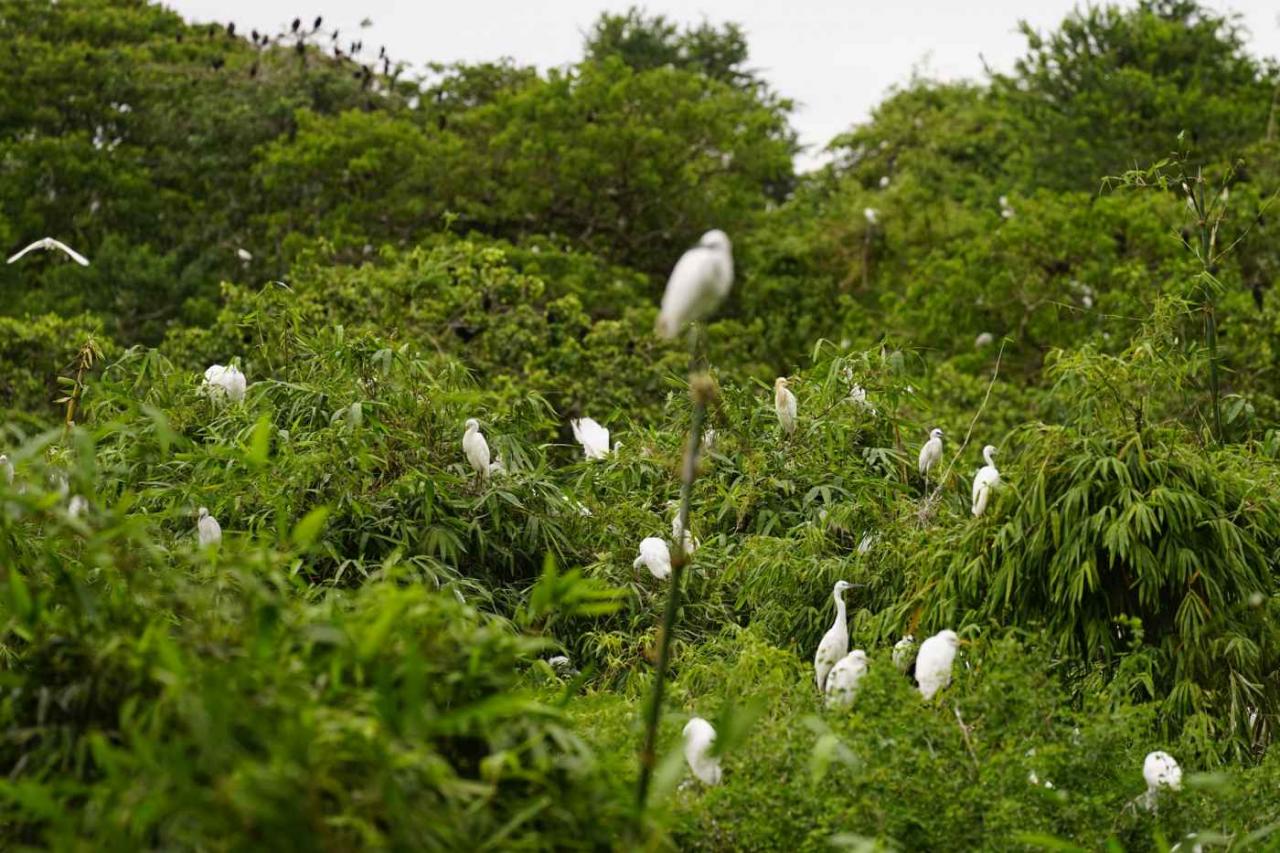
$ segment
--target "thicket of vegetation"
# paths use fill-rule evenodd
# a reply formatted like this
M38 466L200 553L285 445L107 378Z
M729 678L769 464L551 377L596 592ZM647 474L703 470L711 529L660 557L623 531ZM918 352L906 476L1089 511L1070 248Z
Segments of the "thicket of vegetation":
M0 614L0 836L5 846L112 849L1046 849L1275 849L1280 832L1280 412L1280 248L1271 225L1280 184L1280 68L1248 53L1234 20L1183 0L1081 10L1050 33L1027 32L1027 53L1012 71L972 83L911 82L833 144L830 166L796 175L789 102L751 69L746 35L734 25L682 27L637 11L600 18L577 63L551 72L499 63L415 71L311 19L269 35L191 22L141 0L0 0L0 245L56 236L92 258L88 268L42 252L0 270L0 454ZM703 331L716 391L690 507L698 547L685 574L654 787L643 815L635 809L637 758L669 584L632 567L641 538L669 536L691 416L688 347L652 334L665 275L685 248L714 226L734 239L735 290ZM810 669L840 579L849 581L851 643L872 661L851 712L824 708ZM889 660L894 642L946 628L964 638L952 685L926 703ZM716 724L724 784L707 788L686 777L679 731L694 713ZM1145 808L1142 758L1158 748L1177 756L1187 783ZM996 444L1003 483L983 517L970 515L969 486L984 444ZM585 415L604 423L620 445L605 460L584 460L569 421ZM476 417L502 470L477 480L460 447L465 420ZM242 402L210 397L201 376L213 364L236 364L250 383ZM914 457L933 426L947 431L945 458L926 489ZM800 427L783 437L773 410L772 380L790 375ZM200 507L222 523L220 545L197 544Z

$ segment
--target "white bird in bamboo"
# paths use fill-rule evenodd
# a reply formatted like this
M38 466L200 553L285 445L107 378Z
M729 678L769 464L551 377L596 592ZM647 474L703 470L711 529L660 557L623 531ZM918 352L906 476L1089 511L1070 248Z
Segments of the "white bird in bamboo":
M583 448L586 459L605 459L610 453L609 439L610 435L609 430L590 417L570 420L571 426L575 439Z
M485 437L479 430L479 423L477 419L471 418L466 421L462 445L466 457L480 479L488 479L490 472L490 451Z
M656 324L656 332L661 338L675 338L685 326L711 314L731 290L733 279L733 260L730 240L722 230L710 230L703 235L696 246L685 252L673 268L665 290Z
M210 398L215 400L226 399L236 403L244 400L247 386L246 379L243 373L234 365L226 366L214 364L205 371L204 376L203 388Z
M835 663L848 654L849 638L847 624L846 605L843 598L843 592L854 585L841 579L835 583L832 594L836 607L836 617L831 627L823 636L816 651L814 660L815 670L815 681L819 691L825 691L828 677Z
M931 469L942 459L943 451L943 430L935 427L930 433L930 437L922 447L919 453L918 464L919 472L924 478L927 486Z
M1166 788L1176 791L1181 787L1182 771L1177 761L1165 751L1153 751L1146 756L1143 767L1143 773L1147 786L1145 805L1149 810L1155 807L1159 789Z
M716 738L714 727L702 717L694 717L686 725L683 730L684 755L689 766L695 777L705 785L716 785L720 783L722 774L719 757L711 755Z
M788 388L788 380L784 377L778 377L775 381L775 410L780 424L787 436L793 435L796 427L797 409L797 401L795 396Z
M676 501L670 501L667 506L673 510L672 527L673 542L682 542L685 555L690 557L701 544L692 535L691 531L684 529L681 524L680 515L680 504Z
M665 540L658 537L647 537L641 541L639 548L639 555L633 562L633 568L646 567L653 577L659 580L665 580L670 576L672 568L669 548Z
M865 651L859 649L851 652L837 661L828 676L826 687L826 703L828 707L846 709L852 705L858 683L868 670L868 660Z
M926 700L931 699L941 689L950 683L952 668L959 644L959 639L955 632L950 630L944 630L925 640L921 645L915 663L915 675L920 692Z
M895 643L892 652L892 660L895 667L903 674L908 674L916 658L916 645L913 635L908 634Z
M32 243L7 259L7 263L12 264L19 260L27 254L35 250L60 251L82 266L90 266L89 260L63 243L50 237L46 237Z
M11 484L14 482L15 472L12 464L6 454L0 454L0 480L6 484Z
M1000 483L1000 474L994 464L993 457L996 453L996 447L987 444L982 452L986 465L977 472L974 479L972 489L972 514L977 517L983 514L990 499L991 493Z
M216 519L210 515L206 507L200 507L198 511L197 532L199 545L203 548L221 543L222 538L222 531L220 525Z
M81 518L89 508L89 504L86 498L80 495L74 495L70 498L67 511L70 517L77 519Z
M995 339L993 334L991 332L985 331L976 336L974 345L976 350L980 350L993 344Z

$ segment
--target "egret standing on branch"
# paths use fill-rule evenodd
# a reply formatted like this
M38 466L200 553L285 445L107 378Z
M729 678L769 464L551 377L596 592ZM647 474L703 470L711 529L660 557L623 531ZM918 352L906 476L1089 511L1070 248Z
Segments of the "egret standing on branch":
M658 537L646 537L640 544L640 554L633 562L633 568L646 567L654 578L665 581L670 575L672 570L670 551L666 541Z
M926 490L928 489L929 474L932 468L942 459L943 451L943 430L935 427L930 433L930 438L921 448L918 461L919 473L924 477Z
M217 520L209 514L207 508L201 506L198 511L197 533L199 545L203 548L220 543L222 538L222 530Z
M7 263L12 264L19 260L27 254L36 250L43 250L50 251L57 250L62 252L74 261L82 266L90 266L89 260L58 240L46 237L32 243L7 259Z
M994 464L993 457L996 453L996 448L991 445L987 445L982 452L986 465L978 471L973 481L972 494L972 513L976 518L983 514L989 501L991 492L1000 484L1000 474Z
M237 367L214 364L205 371L203 385L207 394L214 400L227 399L233 402L240 402L244 400L247 387L246 377Z
M785 433L789 436L793 435L796 427L797 409L797 401L795 396L788 388L788 380L784 377L778 377L775 381L775 410L780 424Z
M733 280L733 260L730 240L722 230L711 230L704 234L697 245L683 254L674 267L665 290L656 324L656 331L659 337L670 339L676 337L685 326L709 315L729 293Z
M1144 760L1143 771L1144 778L1147 784L1147 791L1145 797L1145 805L1149 810L1155 807L1159 788L1167 788L1174 791L1179 790L1181 785L1182 771L1177 761L1169 754L1163 751L1155 751L1148 754Z
M854 585L841 579L834 586L832 595L836 606L836 617L832 626L824 635L820 642L815 655L815 680L819 691L825 691L828 677L835 663L848 654L849 638L847 626L846 607L842 593Z
M479 423L474 417L466 421L466 427L462 443L463 449L466 457L480 479L487 479L490 472L490 451L486 439L479 430Z
M586 459L603 459L607 457L610 451L609 441L610 437L609 430L590 417L570 420L571 426L575 439L582 445Z
M952 668L959 643L958 637L954 631L944 630L928 638L921 645L915 663L915 675L920 692L926 700L930 699L942 688L950 684Z
M710 754L716 740L716 733L712 725L702 717L694 717L686 725L683 730L684 754L687 762L694 775L705 785L716 785L720 783L722 776L719 758Z
M868 670L868 660L865 651L858 649L840 659L830 671L826 687L826 703L830 708L848 709L852 704L858 683Z

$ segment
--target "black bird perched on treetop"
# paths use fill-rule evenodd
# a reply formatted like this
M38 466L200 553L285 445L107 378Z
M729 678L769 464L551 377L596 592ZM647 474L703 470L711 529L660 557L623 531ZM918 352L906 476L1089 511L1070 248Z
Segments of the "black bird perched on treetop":
M320 29L322 22L322 16L317 16L314 22L313 29L317 31Z
M301 24L300 18L296 18L292 20L291 32L297 32Z
M227 32L228 36L235 37L235 32L236 26L234 22L232 22L227 24Z

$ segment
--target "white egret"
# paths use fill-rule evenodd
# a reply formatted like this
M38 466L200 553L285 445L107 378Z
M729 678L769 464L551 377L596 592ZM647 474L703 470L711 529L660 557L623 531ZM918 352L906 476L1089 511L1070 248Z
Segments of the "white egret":
M1002 218L1007 219L1011 219L1015 214L1013 209L1010 204L1007 196L1003 195L999 197L998 201Z
M943 430L935 427L930 433L930 437L920 450L918 460L919 473L924 477L927 489L930 470L941 461L943 453Z
M89 505L87 499L79 495L74 495L70 498L67 511L70 517L78 519L82 517L88 509Z
M730 240L722 230L712 230L703 234L697 245L684 253L673 268L665 290L656 324L656 333L663 338L674 338L687 325L708 316L729 293L733 280L733 260Z
M864 555L870 552L878 536L872 533L865 533L857 547L857 554Z
M836 607L836 617L831 627L823 636L816 651L814 660L816 685L820 691L825 691L828 677L833 666L848 653L849 639L847 626L846 605L843 598L843 592L854 585L841 579L835 583L832 594Z
M240 402L244 400L247 386L245 376L237 367L214 364L205 371L203 388L210 398L216 400L225 398L233 402Z
M873 416L876 415L876 408L868 401L866 389L855 383L850 390L849 399L859 408Z
M868 207L864 209L864 216L867 222L871 226L875 226L878 222L878 209Z
M659 580L665 580L670 576L672 568L669 548L665 540L658 537L647 537L640 542L639 555L633 562L633 568L646 567L653 577Z
M778 377L775 381L775 409L779 422L787 436L793 435L796 427L797 403L795 395L787 388L788 380L784 377Z
M27 254L36 250L44 250L48 251L57 250L62 252L82 266L90 266L89 260L58 240L46 237L32 243L7 259L7 264L13 264Z
M237 248L236 253L238 259L245 263L252 261L253 255L243 248Z
M921 645L916 660L915 675L919 689L925 699L930 699L942 688L950 684L952 667L958 647L959 639L955 632L950 630L944 630L925 640Z
M1147 786L1145 805L1149 810L1155 807L1159 788L1167 788L1175 791L1181 788L1182 771L1177 761L1165 751L1153 751L1146 756L1143 767L1143 773Z
M14 482L15 472L12 464L6 454L0 454L0 480L7 484L11 484Z
M880 188L883 189L887 188L890 184L891 180L890 176L886 175L880 178L879 183Z
M556 655L546 660L558 676L562 678L570 678L578 675L579 671L573 667L569 658L564 655Z
M916 658L916 645L913 635L908 634L895 643L892 652L892 660L895 667L903 674L908 674Z
M462 446L467 459L480 479L488 479L490 472L490 451L485 437L479 430L479 422L474 418L470 418L465 423L465 430L462 442Z
M851 652L837 661L828 676L826 687L826 703L828 707L846 709L852 705L858 683L868 670L868 660L865 651L859 649Z
M685 555L690 557L701 544L692 535L691 531L683 529L680 522L680 504L676 501L670 501L667 506L673 509L672 528L673 542L682 542Z
M993 333L985 331L979 334L975 339L975 349L981 350L982 349L993 344L995 339Z
M571 425L575 440L582 445L586 459L602 459L607 457L610 452L609 440L610 436L609 430L590 417L570 420Z
M982 452L986 465L977 472L974 479L972 489L972 514L977 517L983 514L990 498L991 493L1000 483L1000 473L996 468L992 457L996 454L996 448L991 445L987 445Z
M219 522L209 514L207 508L201 506L198 511L197 533L199 545L203 547L219 544L222 538L222 532Z
M684 755L689 766L695 777L705 785L716 785L720 783L722 774L719 757L710 755L716 739L716 733L712 725L702 717L694 717L686 725L683 730Z

